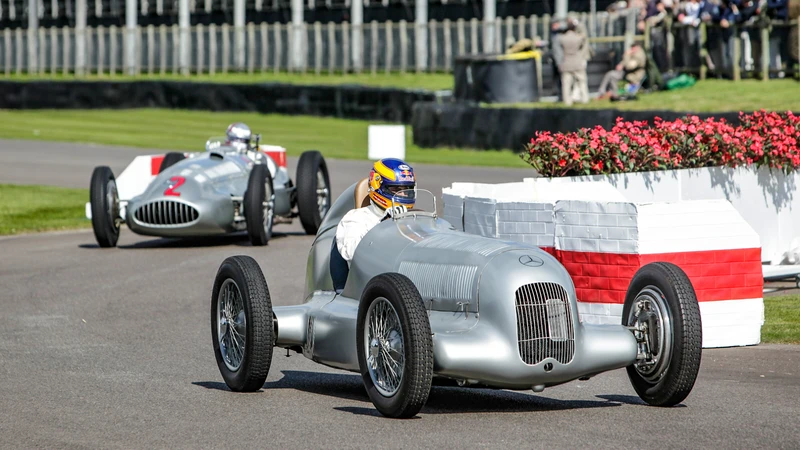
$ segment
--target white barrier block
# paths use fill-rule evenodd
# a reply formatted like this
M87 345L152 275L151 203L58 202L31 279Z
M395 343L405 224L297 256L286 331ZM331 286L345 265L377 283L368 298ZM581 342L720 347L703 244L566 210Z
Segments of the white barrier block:
M401 125L368 125L368 159L375 160L386 158L390 158L405 159L406 150L405 135L405 126Z

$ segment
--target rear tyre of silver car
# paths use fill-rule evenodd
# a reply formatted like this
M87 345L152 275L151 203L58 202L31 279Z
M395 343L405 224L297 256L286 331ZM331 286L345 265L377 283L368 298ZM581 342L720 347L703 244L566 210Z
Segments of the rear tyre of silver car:
M93 171L90 184L90 197L93 231L99 246L103 248L110 248L116 246L120 234L119 215L119 197L114 176L110 168L106 166L98 166Z
M641 267L634 276L628 289L622 313L623 325L635 328L640 338L640 350L644 349L649 355L648 359L627 367L629 378L638 395L647 403L654 406L673 406L683 401L691 392L699 371L702 351L702 327L699 307L694 289L687 275L677 265L658 261Z
M306 233L311 235L316 234L321 223L331 204L330 183L326 162L319 151L307 151L302 154L298 163L296 179L297 183L297 201L298 211L301 223Z
M433 375L433 346L429 319L420 294L410 279L398 273L386 273L375 277L368 283L361 298L357 321L357 351L360 371L369 397L378 411L385 416L393 418L413 418L426 403L431 387Z
M186 158L186 156L182 153L175 152L171 152L166 154L160 165L159 170L159 174L176 163Z
M266 164L258 164L253 166L249 177L247 189L244 196L245 216L248 235L253 246L266 246L271 237L274 220L274 193L272 176Z
M271 365L274 339L273 314L270 295L263 273L254 259L248 256L233 256L226 259L221 265L215 278L211 300L211 328L215 355L220 372L227 386L232 390L238 392L251 392L259 390L264 384Z

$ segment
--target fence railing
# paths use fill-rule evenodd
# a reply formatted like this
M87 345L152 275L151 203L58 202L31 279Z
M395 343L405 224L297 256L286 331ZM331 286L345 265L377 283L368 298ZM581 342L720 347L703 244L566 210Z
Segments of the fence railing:
M450 72L454 57L467 54L501 52L508 40L525 38L550 40L551 16L539 16L499 18L493 21L463 20L432 20L423 25L402 21L373 22L354 27L348 23L258 24L250 23L243 27L204 25L182 28L178 26L111 27L14 29L0 31L0 73L9 74L75 73L79 75L89 73L107 74L208 73L275 71L292 71L322 73L343 72L402 72L417 71ZM585 26L594 46L600 48L613 46L621 48L643 37L635 35L634 11L619 13L573 14Z

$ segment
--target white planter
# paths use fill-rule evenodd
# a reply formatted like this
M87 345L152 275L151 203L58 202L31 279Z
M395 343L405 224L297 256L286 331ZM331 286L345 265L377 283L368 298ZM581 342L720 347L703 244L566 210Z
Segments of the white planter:
M607 181L617 188L629 201L640 203L651 202L671 202L687 200L727 199L760 237L762 249L762 262L770 264L798 263L796 251L800 245L800 193L796 192L800 175L796 172L786 174L777 170L746 168L711 167L706 168L620 174L554 178L553 182Z

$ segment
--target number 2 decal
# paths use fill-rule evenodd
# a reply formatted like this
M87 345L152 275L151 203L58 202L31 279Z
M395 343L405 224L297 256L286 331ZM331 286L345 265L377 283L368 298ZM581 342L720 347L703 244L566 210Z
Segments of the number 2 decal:
M183 185L185 182L185 178L181 176L175 176L170 179L171 184L168 187L164 192L164 196L180 196L181 194L180 192L176 192L176 189Z

